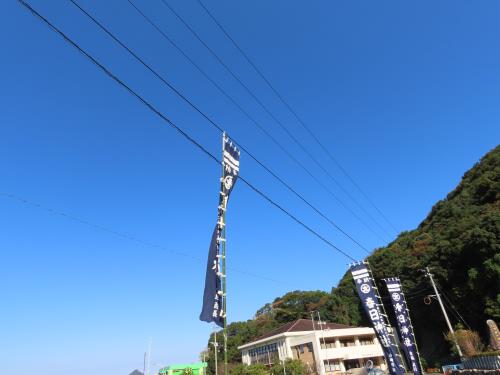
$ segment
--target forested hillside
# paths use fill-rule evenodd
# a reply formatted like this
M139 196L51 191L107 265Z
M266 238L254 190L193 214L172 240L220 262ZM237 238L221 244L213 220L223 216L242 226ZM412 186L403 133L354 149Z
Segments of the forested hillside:
M485 319L500 320L500 148L499 145L464 175L459 185L444 199L435 204L426 219L414 230L401 233L396 239L386 247L377 249L368 257L375 279L397 276L401 278L405 289L420 350L429 365L438 365L450 356L449 345L443 341L447 328L436 301L427 306L423 301L425 296L432 293L429 282L419 270L424 267L429 266L441 290L453 323L459 323L462 319L467 324L484 335L486 331ZM350 275L347 273L330 293L321 291L295 291L278 298L258 310L254 319L229 325L229 357L232 362L240 362L241 358L237 346L263 334L275 327L298 318L309 318L311 310L320 310L323 320L353 325L367 324ZM380 283L379 288L384 299L385 288Z

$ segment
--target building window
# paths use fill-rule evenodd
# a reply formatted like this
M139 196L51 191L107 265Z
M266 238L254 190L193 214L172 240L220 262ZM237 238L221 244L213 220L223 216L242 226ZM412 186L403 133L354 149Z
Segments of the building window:
M348 347L355 346L355 341L351 339L342 339L344 340L340 340L340 346L343 347Z
M360 367L359 363L357 359L353 359L355 360L346 360L345 359L344 364L346 371L354 368L358 368Z
M324 349L334 348L336 347L334 342L327 342L325 343L321 343L321 348Z
M326 372L330 372L341 371L340 363L339 360L329 360L331 361L325 360L324 363Z
M367 358L363 359L363 365L365 368L368 364L368 361L371 361L371 363L373 366L374 367L380 367L381 363L382 362L380 358L373 357L371 358Z
M255 348L250 349L248 352L250 357L251 364L260 363L268 365L271 365L277 361L275 360L279 357L278 352L278 347L276 342L272 344L266 345Z
M291 347L294 359L298 359L302 358L308 354L306 353L314 353L313 344L310 342Z
M371 337L360 337L359 339L360 345L373 345L374 343L373 338Z

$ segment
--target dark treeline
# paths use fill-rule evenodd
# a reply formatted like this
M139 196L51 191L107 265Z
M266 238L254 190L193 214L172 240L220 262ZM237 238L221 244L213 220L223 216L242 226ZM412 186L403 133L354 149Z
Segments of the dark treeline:
M402 232L389 246L377 249L368 257L375 279L397 276L402 280L411 314L420 351L429 366L436 366L451 360L450 345L443 339L448 330L436 301L428 305L424 303L424 296L433 294L429 282L419 270L427 266L431 268L440 289L453 324L468 325L486 338L486 319L499 321L500 317L500 148L499 145L464 175L459 185L444 199L435 204L428 216L415 230ZM329 292L319 291L292 291L257 310L254 319L230 324L228 328L228 342L229 360L235 364L242 360L236 347L263 334L276 327L299 318L310 318L310 311L319 309L323 320L352 325L369 325L365 318L350 275L346 273L337 286ZM383 298L388 294L380 282L378 286ZM210 350L209 366L213 371L213 350ZM386 306L390 315L390 306Z

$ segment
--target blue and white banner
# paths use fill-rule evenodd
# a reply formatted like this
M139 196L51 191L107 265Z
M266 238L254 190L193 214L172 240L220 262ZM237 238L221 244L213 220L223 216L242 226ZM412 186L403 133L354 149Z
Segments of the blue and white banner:
M205 284L202 311L199 318L203 321L212 322L223 328L226 315L224 309L225 301L225 297L223 289L223 278L227 277L223 273L223 264L222 255L220 249L221 242L225 242L225 227L224 216L230 194L238 177L240 152L234 143L223 133L223 171L221 179L217 222L212 235L207 262Z
M353 277L355 285L365 311L370 320L379 342L382 347L390 375L405 375L405 369L393 334L389 332L389 327L387 317L384 313L383 305L369 268L367 262L354 263L350 267L350 271Z
M422 375L423 371L421 365L420 359L416 344L414 333L409 314L409 310L406 302L401 283L399 278L389 278L384 280L386 284L397 321L397 326L403 351L407 360L407 362L415 375Z
M210 244L206 270L205 285L202 311L200 315L200 320L208 322L213 322L223 328L224 314L222 301L221 276L222 274L220 269L219 238L220 233L219 226L216 224L212 235L212 239Z
M233 188L238 176L239 170L239 162L240 152L235 145L224 133L223 138L223 170L222 185L221 189L225 194L228 197Z

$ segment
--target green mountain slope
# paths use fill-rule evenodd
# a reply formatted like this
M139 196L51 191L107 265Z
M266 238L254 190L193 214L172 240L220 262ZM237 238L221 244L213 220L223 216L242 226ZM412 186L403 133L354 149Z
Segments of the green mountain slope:
M386 247L377 249L368 257L375 279L397 276L402 280L410 309L420 351L429 364L437 364L449 357L449 346L442 339L447 328L436 301L427 306L423 301L425 296L432 293L429 282L419 270L424 267L429 266L443 294L452 322L457 323L462 319L474 329L486 334L485 319L500 320L500 147L499 145L464 175L459 185L444 199L438 202L417 229L401 233L396 239ZM309 318L311 310L320 310L323 320L353 325L368 324L363 314L350 274L346 274L330 293L319 291L304 292L298 291L290 292L258 310L254 319L246 322L238 322L230 325L228 344L231 362L240 362L240 354L236 347L282 324L298 318ZM382 297L386 298L384 286L378 284Z
M485 319L500 320L500 148L498 146L463 176L461 183L443 200L438 202L417 229L399 234L397 239L386 247L377 250L368 258L376 279L400 275L405 288L420 349L427 361L432 363L446 357L449 353L443 342L443 333L447 331L441 312L435 302L428 306L423 303L423 298L427 293L432 294L428 282L419 270L426 266L430 267L442 292L452 321L458 323L461 317L473 328L485 334L486 330ZM353 295L352 280L347 274L332 292ZM385 291L380 284L380 291Z

